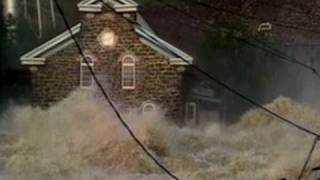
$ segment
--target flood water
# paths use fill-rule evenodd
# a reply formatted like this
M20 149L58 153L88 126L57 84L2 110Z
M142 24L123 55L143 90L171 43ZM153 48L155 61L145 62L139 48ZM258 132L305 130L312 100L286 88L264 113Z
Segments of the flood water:
M47 110L43 110L26 106L10 108L3 120L11 120L13 137L6 149L6 156L5 167L0 165L0 169L8 176L10 180L52 180L113 180L129 180L136 179L155 180L169 179L166 175L146 157L128 135L107 105L93 97L91 93L75 92L69 98ZM221 125L213 118L212 123L197 127L191 127L179 128L163 119L162 112L158 112L147 117L141 117L134 109L123 116L140 139L164 165L182 179L193 180L210 180L214 179L247 180L274 180L284 177L295 179L300 171L313 140L310 136L276 120L272 117L258 110L253 109L242 116L238 123L228 126ZM266 107L278 113L315 130L320 129L320 117L316 110L286 98L278 98ZM320 164L320 152L318 146L308 169ZM308 172L305 179L313 179L315 175Z

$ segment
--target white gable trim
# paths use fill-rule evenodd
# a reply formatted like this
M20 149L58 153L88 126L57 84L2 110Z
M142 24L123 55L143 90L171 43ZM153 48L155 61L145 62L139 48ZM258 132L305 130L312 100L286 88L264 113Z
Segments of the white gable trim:
M68 30L38 47L27 53L20 58L22 65L41 65L45 64L46 58L47 57L43 56L45 54L48 56L62 49L60 48L72 44L72 41L68 40L71 38L70 32ZM81 24L77 24L77 25L71 28L72 34L75 35L79 33L81 28ZM43 57L39 57L41 54L42 56ZM61 44L64 43L64 45Z
M93 4L97 2L97 0L84 0L82 1L77 4L78 8L79 11L82 12L101 12L102 10L103 4L101 3Z
M117 12L137 12L138 10L138 5L135 1L131 0L104 0L105 4L106 4L112 8ZM84 0L77 4L78 8L78 10L82 12L100 12L102 11L103 3L99 2L97 1L99 0Z
M138 5L135 1L131 0L105 0L105 3L112 7L116 12L136 12L138 9Z
M168 56L170 59L170 64L179 65L188 65L193 63L193 58L189 55L165 41L160 38L154 34L150 32L144 28L138 25L135 25L135 32L145 39L145 41L141 41L148 45L154 49L159 51L159 52L164 54Z
M143 38L140 38L140 41L144 44L159 52L165 56L171 59L175 57L173 55L168 53L157 46L155 45L151 42Z

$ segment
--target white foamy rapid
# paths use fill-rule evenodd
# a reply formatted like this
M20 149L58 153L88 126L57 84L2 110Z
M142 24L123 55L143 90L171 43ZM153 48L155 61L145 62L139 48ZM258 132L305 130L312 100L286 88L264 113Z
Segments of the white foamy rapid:
M1 144L3 157L5 161L5 174L12 180L136 180L157 180L168 179L168 177L146 157L117 120L109 107L98 100L89 92L75 92L70 97L47 110L29 107L16 107L7 112L3 120L12 121L12 129L10 138ZM256 179L274 180L283 177L295 179L301 168L311 145L313 138L283 123L280 123L264 113L257 110L253 110L244 115L239 123L228 127L224 127L216 123L208 124L202 127L192 128L179 128L165 121L160 112L145 118L139 116L138 111L132 110L123 116L137 135L159 160L178 176L186 180L241 179L245 180ZM315 129L319 124L320 117L315 111L284 98L279 98L267 107L285 116L297 120L304 120L299 122ZM317 148L309 167L320 165L320 152ZM306 179L315 178L308 171Z

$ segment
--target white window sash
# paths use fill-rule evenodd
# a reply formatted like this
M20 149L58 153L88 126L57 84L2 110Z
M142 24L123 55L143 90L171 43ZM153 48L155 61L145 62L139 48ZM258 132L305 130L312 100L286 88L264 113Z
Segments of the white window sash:
M136 78L135 75L136 74L135 63L127 63L123 62L122 65L122 89L128 90L132 90L135 89ZM130 80L132 75L132 85L130 86L125 84L126 78L127 80L126 76L127 77L130 76ZM132 68L132 73L128 75L129 74L125 71L125 67L128 67Z
M90 70L88 69L88 65L86 63L82 62L81 64L80 62L80 88L83 89L89 89L93 87L94 83L93 77L92 76L90 72L91 80L91 84L89 86L85 85L84 84L83 80L84 76L83 72L84 68L87 68L89 72ZM94 62L90 62L89 65L92 69L93 71L94 69Z

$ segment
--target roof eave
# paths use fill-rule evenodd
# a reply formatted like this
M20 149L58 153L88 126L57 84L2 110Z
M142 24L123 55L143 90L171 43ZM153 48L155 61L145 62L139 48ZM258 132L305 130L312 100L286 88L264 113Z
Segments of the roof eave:
M124 12L122 13L131 12L137 12L138 10L138 5L131 4L129 5L114 5L112 6L116 12Z
M192 64L193 63L193 59L188 59L174 58L170 58L170 64L173 65L180 65L187 66Z
M80 2L77 5L79 11L82 12L101 12L102 10L103 4L99 2L100 3L95 4L93 4L97 2L97 0L84 0Z
M21 58L21 64L24 65L45 65L45 60L47 59L43 58L31 58L33 59L29 58Z
M20 60L22 65L43 65L45 62L46 58L44 57L37 57L53 49L58 45L62 43L71 38L70 32L67 30L54 38L41 45L29 52L21 56ZM71 28L72 34L75 35L80 32L81 26L80 22L79 24L78 24Z
M170 64L179 65L189 65L193 63L193 59L192 57L181 50L177 48L163 40L158 37L145 29L139 26L135 26L135 32L137 33L144 38L146 38L151 44L152 42L154 46L157 46L157 49L161 49L164 51L170 51L170 54L174 54L176 56L174 57L170 57Z
M122 13L137 12L138 10L138 8L136 7L122 7L120 8L115 8L115 11L118 12Z
M95 5L78 5L78 10L81 12L102 12L102 6L103 8L102 4L99 4Z

